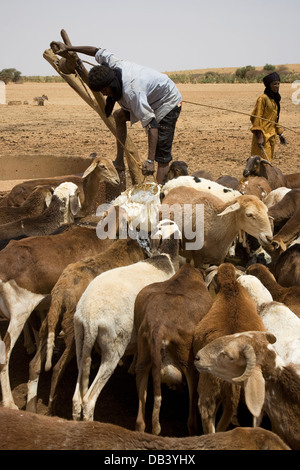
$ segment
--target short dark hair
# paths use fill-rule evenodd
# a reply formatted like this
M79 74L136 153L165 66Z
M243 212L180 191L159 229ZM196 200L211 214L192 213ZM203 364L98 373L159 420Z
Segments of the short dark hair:
M107 65L100 65L98 66L94 66L89 72L88 77L89 87L90 87L92 91L99 91L108 86L115 77L114 71Z

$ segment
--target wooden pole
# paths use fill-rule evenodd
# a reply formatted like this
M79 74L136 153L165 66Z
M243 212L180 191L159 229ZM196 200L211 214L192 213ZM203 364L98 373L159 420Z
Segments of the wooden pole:
M92 109L97 112L106 125L116 138L116 126L115 121L111 115L108 119L105 114L105 100L103 95L99 92L94 92L89 88L88 81L88 72L79 57L75 52L67 52L65 58L77 68L73 74L66 74L61 71L59 67L59 60L60 60L52 50L52 48L44 51L43 56L63 79L67 82ZM134 185L142 182L144 178L141 171L141 166L142 166L138 152L134 144L128 135L124 146L124 153L127 163L133 186ZM61 36L66 45L72 45L65 30L61 30Z

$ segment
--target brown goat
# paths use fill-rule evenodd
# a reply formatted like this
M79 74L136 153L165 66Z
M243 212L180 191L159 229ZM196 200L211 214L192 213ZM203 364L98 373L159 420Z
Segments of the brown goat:
M53 288L51 292L51 304L48 314L41 327L40 334L40 341L36 354L30 363L27 402L27 411L36 412L36 408L38 381L42 364L45 360L46 356L46 346L48 337L47 357L46 370L50 370L55 336L55 332L63 330L64 334L65 349L63 353L53 369L49 401L48 412L54 415L54 404L56 397L56 391L57 385L67 365L76 354L75 347L73 320L77 304L81 296L88 285L95 277L104 272L117 267L124 266L137 262L145 258L144 252L135 240L127 239L125 240L117 240L105 251L88 258L85 258L75 263L69 264L64 270Z
M38 215L42 213L50 203L53 191L53 189L49 186L37 186L21 206L17 207L6 206L0 207L0 223L1 225L16 221L25 217L33 217Z
M274 218L275 230L275 234L273 240L278 242L282 241L286 245L290 244L294 240L300 235L300 189L293 189L286 194L278 203L269 208L269 215ZM276 225L280 224L281 228L278 230L276 230Z
M50 185L56 187L66 180L74 183L78 186L80 194L81 210L77 217L83 217L89 214L92 206L96 199L99 191L99 183L103 184L108 183L114 186L119 185L120 181L118 173L113 164L109 159L102 157L96 157L81 176L77 175L69 175L25 181L13 187L9 194L1 201L1 206L5 205L10 206L19 206L24 203L24 202L32 191L37 185ZM98 201L98 204L103 203L108 201L104 200L102 201Z
M163 450L167 451L174 450L192 451L199 450L291 450L276 434L261 428L237 428L227 432L210 435L176 438L163 437L129 430L112 424L96 422L74 422L55 417L42 416L27 412L1 408L0 413L0 450Z
M236 272L234 266L229 263L224 263L219 266L216 278L217 288L217 294L210 310L195 328L193 348L195 353L216 338L226 335L239 332L251 330L256 330L265 331L264 325L257 312L256 304L250 295L236 280ZM235 385L229 385L210 375L202 372L199 377L198 391L199 395L199 411L201 415L204 433L214 432L215 428L215 419L217 410L219 405L223 404L223 414L217 426L217 431L225 431L227 428L237 408L240 392L240 388Z
M245 167L243 171L243 176L246 178L250 176L250 175L263 177L267 179L270 186L272 190L281 187L288 187L287 182L285 176L280 169L274 166L268 161L263 159L259 156L253 155L255 156L251 156L247 159Z
M2 315L10 321L4 339L6 351L6 361L0 373L2 391L3 405L9 407L15 407L9 381L9 359L13 348L27 320L32 312L45 297L49 295L64 268L70 263L106 249L115 240L108 239L102 240L97 237L96 230L85 227L73 226L59 234L40 237L30 237L26 239L17 241L13 240L0 252L0 306Z
M277 282L274 276L267 267L260 264L254 264L248 268L246 273L256 276L269 291L272 296L274 301L281 302L288 306L300 319L300 287L298 286L284 287Z
M272 271L277 281L281 286L285 287L300 286L300 244L296 243L288 248L287 250L280 254L280 255L272 267Z
M192 340L195 326L207 312L212 304L212 300L205 284L202 274L197 270L188 264L184 264L171 279L145 287L138 295L135 302L135 323L137 335L136 381L139 400L139 406L136 424L136 430L145 431L145 407L148 379L151 369L153 382L154 404L152 418L152 434L160 434L161 429L159 419L159 415L161 403L161 382L167 383L170 387L179 385L185 377L188 386L189 394L189 410L188 427L190 435L197 433L196 401L197 391L197 374L193 364Z

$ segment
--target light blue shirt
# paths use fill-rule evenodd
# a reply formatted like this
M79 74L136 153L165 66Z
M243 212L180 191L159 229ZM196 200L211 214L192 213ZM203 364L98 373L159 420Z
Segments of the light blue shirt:
M146 67L124 60L120 59L106 49L99 49L95 56L95 60L100 64L106 62L112 69L117 68L121 69L122 73L123 91L121 99L118 102L121 107L130 112L131 125L140 121L143 127L147 126L153 118L159 123L169 112L181 103L182 98L174 82L166 75L150 68Z

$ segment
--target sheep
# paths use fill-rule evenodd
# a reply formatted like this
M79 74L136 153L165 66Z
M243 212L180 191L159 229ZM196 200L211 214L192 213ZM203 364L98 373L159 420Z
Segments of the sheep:
M75 346L73 320L77 304L82 294L90 282L101 273L117 267L129 265L139 261L146 257L144 250L140 247L136 240L128 239L117 240L106 250L100 253L68 265L63 271L56 283L51 292L51 302L48 314L40 329L40 342L36 353L29 366L29 377L26 410L36 412L37 391L40 372L42 364L47 356L45 370L50 370L55 338L55 331L60 327L64 334L65 349L62 355L53 370L48 408L48 412L53 414L56 395L56 389L58 382L70 360L75 356Z
M0 431L1 435L0 450L79 450L84 451L91 450L114 451L127 450L161 450L166 452L178 450L184 452L185 463L191 463L191 459L196 458L194 450L291 450L276 434L261 428L255 428L239 427L225 433L188 437L165 437L132 431L110 423L90 422L75 422L60 418L38 415L24 411L0 408ZM115 456L118 463L127 464L132 461L132 466L136 465L138 457L123 456ZM188 462L186 451L193 451ZM108 458L110 463L114 457L110 454Z
M290 174L285 174L285 176L287 183L288 188L295 189L300 189L300 173L294 173Z
M284 187L280 187L278 188L273 190L264 198L264 202L267 207L269 208L271 207L280 201L291 189L289 188Z
M116 169L111 161L104 157L95 157L81 177L78 175L72 175L44 178L25 181L13 187L9 193L1 202L1 206L5 205L10 206L18 206L22 204L37 185L49 185L56 186L65 181L69 181L74 183L78 186L80 195L81 209L77 216L78 217L83 217L90 213L91 208L97 197L99 188L99 183L108 183L113 186L116 186L120 184L120 179ZM98 201L98 205L102 202L108 202L105 200L101 201Z
M16 342L25 324L31 313L50 293L63 270L70 263L93 254L99 253L113 243L114 239L99 239L96 234L96 230L91 228L71 225L57 234L40 237L31 237L17 241L13 240L0 252L0 312L9 322L4 339L6 355L5 362L0 374L2 390L2 406L16 408L11 391L9 379L9 368L10 356Z
M24 217L33 217L38 215L42 213L49 205L51 201L53 190L50 186L37 186L32 192L22 206L17 207L13 207L7 206L0 207L0 223L1 225L16 221Z
M278 203L269 208L269 214L274 220L275 230L274 232L273 243L282 243L287 246L300 235L300 189L293 189L286 194ZM276 225L280 224L281 228L276 230Z
M217 293L212 306L208 312L200 322L195 327L193 343L193 349L195 353L216 338L229 334L251 330L265 331L265 327L257 312L256 304L247 291L236 281L236 272L234 266L229 263L223 263L218 268L216 277L217 287ZM223 404L223 413L216 429L218 431L225 431L229 425L236 411L238 404L240 392L240 388L236 386L230 386L207 374L199 374L198 391L199 397L198 406L201 417L203 429L205 433L215 432L215 425L216 413L219 405Z
M287 306L280 302L274 302L270 292L264 286L258 278L252 275L241 275L237 280L248 292L255 301L259 315L262 319L267 331L273 334L276 338L276 343L273 345L276 351L284 361L286 365L292 363L300 376L300 320Z
M300 286L300 243L296 243L290 245L287 250L281 253L278 258L274 263L271 270L275 278L280 285L284 287Z
M181 384L185 376L189 392L189 410L188 427L190 435L197 433L196 401L197 391L197 375L193 364L192 343L194 327L207 312L212 304L212 299L206 287L202 274L189 264L184 264L169 280L152 284L142 289L136 297L134 312L134 322L137 334L136 375L136 381L139 400L138 414L136 421L136 431L145 431L145 410L148 378L152 368L152 378L154 398L154 403L152 415L152 433L159 435L161 430L159 419L161 403L161 382L166 383L170 387Z
M81 411L85 420L92 420L96 402L101 391L112 374L123 355L134 353L136 348L136 335L134 325L134 304L136 296L143 287L152 283L169 279L179 267L178 253L179 243L179 232L176 224L171 225L171 221L162 221L158 226L157 237L160 232L162 236L161 254L129 266L116 268L99 275L89 284L79 300L74 316L74 326L78 374L75 392L73 398L73 419L77 420L81 418ZM101 352L101 364L93 382L89 388L88 383L91 363L91 351L95 344ZM172 230L172 237L166 234Z
M300 388L300 378L292 366L285 366L282 360L273 347L276 339L271 333L258 331L248 331L221 337L216 339L197 352L195 359L195 364L200 373L207 372L223 380L236 384L243 384L246 404L253 415L260 416L262 410L266 412L270 419L272 427L272 431L282 438L286 444L294 450L300 450L300 408L299 404Z
M287 306L300 318L300 286L282 287L276 280L274 276L267 267L260 264L254 264L247 268L246 273L256 276L268 290L272 296L275 301L282 302Z
M251 156L247 159L245 167L243 171L243 177L247 178L251 175L258 176L266 178L272 190L283 186L288 188L288 184L285 176L280 169L274 166L268 161L263 159L259 156L253 155L255 156Z
M204 178L200 178L192 176L179 176L179 177L169 181L162 186L161 191L160 197L162 201L166 197L169 192L175 188L182 187L187 188L191 188L208 193L220 198L225 202L232 201L237 197L241 195L240 192L231 188L227 188L222 185L210 180Z
M0 239L4 240L13 239L23 236L37 236L48 235L52 233L63 224L74 222L74 218L81 208L77 185L70 182L63 182L54 191L49 205L45 211L38 215L33 217L22 218L14 222L11 222L0 226Z
M250 194L255 195L260 199L264 201L265 201L266 196L271 192L271 188L266 178L257 176L249 176L249 177L240 183L237 189L237 190L241 192L241 194Z
M238 186L240 185L240 181L236 178L229 175L224 175L217 178L216 183L220 184L226 187L231 188L235 190L238 190Z
M179 187L172 190L165 198L161 207L162 218L166 212L170 212L177 222L182 217L181 224L183 236L183 247L180 254L185 257L188 261L193 260L196 267L202 267L206 263L218 265L224 261L230 247L241 230L255 237L262 244L270 243L272 239L272 230L266 207L256 196L246 195L239 196L232 202L223 203L219 198L191 188ZM197 218L197 211L203 207L204 219L202 222L201 215ZM188 228L191 233L187 236Z
M164 183L168 181L176 178L179 176L188 175L188 165L183 161L173 161L170 165L166 176L165 177Z

